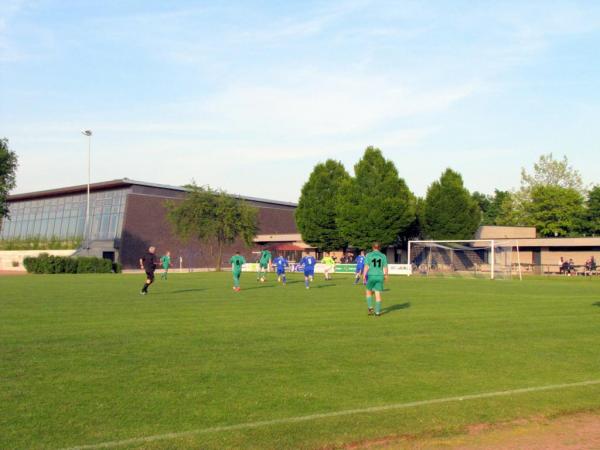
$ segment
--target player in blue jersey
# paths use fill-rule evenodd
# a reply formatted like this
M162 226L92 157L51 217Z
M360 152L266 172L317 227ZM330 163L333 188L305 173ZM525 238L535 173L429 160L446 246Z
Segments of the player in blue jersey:
M283 282L283 285L286 285L286 275L285 271L289 264L286 258L280 255L273 260L273 264L275 264L277 273L277 278L278 282Z
M361 251L359 255L356 256L355 261L356 267L354 284L356 285L363 276L363 272L365 263L365 256L364 251ZM363 283L365 282L363 278Z
M310 285L314 278L314 272L315 268L316 260L313 256L310 256L307 252L303 258L302 257L301 263L304 267L304 271L305 283L306 289L309 289Z

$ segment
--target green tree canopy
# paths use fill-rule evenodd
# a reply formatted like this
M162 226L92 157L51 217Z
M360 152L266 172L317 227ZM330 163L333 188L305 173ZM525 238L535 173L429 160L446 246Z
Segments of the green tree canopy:
M501 220L502 222L503 205L510 195L509 191L503 191L496 189L493 195L488 195L474 191L472 195L475 201L476 200L481 211L481 225L498 225Z
M523 168L521 172L521 189L512 192L504 198L501 204L501 212L496 221L499 225L528 226L535 226L539 234L545 236L555 236L575 235L585 230L585 218L582 210L585 187L579 172L569 165L566 155L560 160L555 160L551 154L541 155L538 161L534 165L533 170L530 174Z
M584 212L584 200L581 194L575 188L567 188L554 185L539 185L532 188L531 195L531 200L529 206L531 225L534 225L541 236L566 236L575 234L581 229Z
M232 243L241 237L247 246L251 245L258 229L258 210L243 201L232 196L223 191L215 191L208 187L199 187L193 184L190 191L184 200L178 203L174 202L167 202L168 217L173 225L175 233L182 239L196 238L200 240L213 240L217 242L217 254L216 269L220 270L222 263L223 246Z
M339 190L344 181L349 180L349 175L340 162L329 159L324 163L320 163L316 165L308 180L303 186L299 202L295 214L296 223L304 241L313 246L325 251L337 250L347 246L347 242L342 236L336 225L336 204Z
M7 200L8 195L11 190L15 188L16 184L16 172L18 165L17 154L10 150L8 144L8 139L2 137L0 140L0 219L9 215Z
M567 157L564 155L562 160L555 160L552 153L540 155L539 160L535 163L531 175L522 167L521 174L521 188L528 191L537 186L554 186L573 189L584 193L585 189L580 173L569 165Z
M485 219L487 211L490 209L492 201L492 197L488 195L476 191L472 193L472 198L476 201L481 212L481 219L480 224L487 224Z
M597 185L590 189L587 200L586 205L586 218L584 228L585 234L596 235L600 235L600 186Z
M378 242L384 247L394 244L408 229L415 219L415 198L407 186L404 180L399 177L398 172L393 162L385 159L379 149L368 146L362 158L355 166L355 176L345 181L338 197L337 212L337 224L343 237L349 244L362 249L370 248L373 242Z
M425 201L423 220L424 233L428 238L440 240L461 239L472 239L481 219L481 212L477 202L464 186L461 175L448 168L442 175L439 181L435 181L428 189Z

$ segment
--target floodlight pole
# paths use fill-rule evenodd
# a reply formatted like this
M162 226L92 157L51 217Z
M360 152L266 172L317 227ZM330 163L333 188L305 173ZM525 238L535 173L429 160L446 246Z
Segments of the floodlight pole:
M90 195L91 173L91 142L92 130L85 130L81 133L88 137L88 144L87 167L88 176L87 185L86 212L85 220L84 235L84 240L86 243L87 248L89 251L89 242L90 210Z

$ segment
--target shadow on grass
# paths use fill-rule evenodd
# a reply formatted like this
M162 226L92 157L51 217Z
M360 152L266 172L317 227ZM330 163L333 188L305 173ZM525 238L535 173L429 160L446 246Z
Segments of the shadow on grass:
M392 305L388 307L382 309L382 314L388 314L398 310L406 309L410 307L411 303L410 302L406 302L406 303Z
M261 286L257 286L251 287L243 288L241 289L245 291L257 289L272 288L276 286L274 285L259 285Z
M333 287L337 285L335 284L323 284L321 285L311 286L311 288L317 289Z
M600 301L593 303L592 306L600 307Z
M185 293L192 292L198 292L205 291L208 289L206 288L194 288L192 289L185 289L173 291L172 290L171 294Z

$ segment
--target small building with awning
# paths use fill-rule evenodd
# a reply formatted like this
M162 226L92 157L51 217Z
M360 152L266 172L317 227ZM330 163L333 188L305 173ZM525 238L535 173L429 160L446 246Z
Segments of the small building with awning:
M588 260L593 256L596 262L600 260L600 237L537 237L535 227L485 226L478 228L475 239L493 240L499 242L512 243L514 251L518 248L522 267L545 273L559 272L560 258L567 261L572 259L575 267L583 267Z

